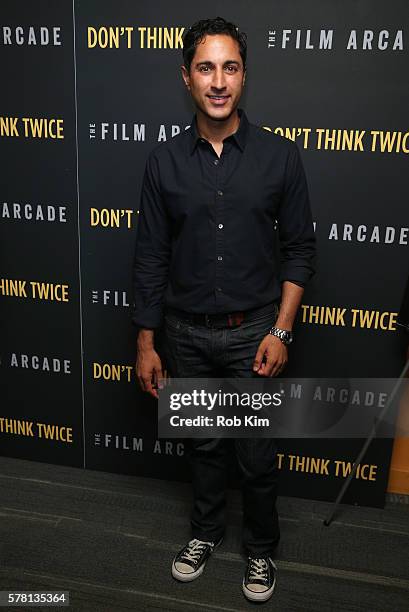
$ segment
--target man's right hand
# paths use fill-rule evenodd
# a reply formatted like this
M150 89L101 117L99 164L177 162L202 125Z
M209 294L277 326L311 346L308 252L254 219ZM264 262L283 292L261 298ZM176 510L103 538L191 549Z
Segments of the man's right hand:
M157 387L162 383L163 377L162 366L160 358L153 345L153 330L140 330L138 335L137 348L136 374L142 390L146 391L154 397L158 399Z

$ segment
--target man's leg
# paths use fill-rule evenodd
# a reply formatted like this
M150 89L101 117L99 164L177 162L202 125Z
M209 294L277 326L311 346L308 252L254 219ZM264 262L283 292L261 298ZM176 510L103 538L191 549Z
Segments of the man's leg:
M258 558L263 557L273 557L280 538L280 533L278 516L276 505L279 472L277 464L277 448L274 440L266 438L235 439L236 456L241 474L243 505L243 544L247 555Z
M243 503L243 545L248 555L252 557L272 557L279 541L280 535L278 516L276 506L278 483L277 447L274 439L265 438L235 439L236 455L241 476ZM275 306L269 311L265 312L256 319L243 322L241 326L228 330L227 348L224 366L224 376L234 378L257 378L261 381L265 380L253 372L252 368L255 355L259 344L268 331L275 323L279 309Z
M216 542L223 536L225 525L226 464L227 464L228 441L220 438L212 439L197 438L185 440L186 455L191 469L194 499L191 517L192 537L204 541ZM164 357L170 376L178 378L209 378L215 375L217 364L214 360L214 351L215 331L208 328L203 325L197 325L183 320L172 314L165 317L164 343Z

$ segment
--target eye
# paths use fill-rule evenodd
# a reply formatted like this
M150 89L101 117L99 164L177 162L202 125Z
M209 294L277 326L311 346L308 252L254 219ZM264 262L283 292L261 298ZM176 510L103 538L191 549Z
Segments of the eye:
M227 71L231 73L234 73L238 71L238 67L235 65L227 65L226 68Z
M199 71L202 72L207 72L211 69L210 68L209 66L205 66L203 65L199 67Z

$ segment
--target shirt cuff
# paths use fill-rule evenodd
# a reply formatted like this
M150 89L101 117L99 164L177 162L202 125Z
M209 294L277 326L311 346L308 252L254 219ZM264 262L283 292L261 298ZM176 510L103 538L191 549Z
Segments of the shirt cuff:
M288 281L292 282L304 288L314 274L314 270L312 266L305 265L305 263L298 265L294 262L283 263L281 268L280 277L281 282Z
M154 330L160 328L162 324L163 320L163 309L161 305L157 305L142 310L134 311L131 320L133 325L138 329L149 329Z

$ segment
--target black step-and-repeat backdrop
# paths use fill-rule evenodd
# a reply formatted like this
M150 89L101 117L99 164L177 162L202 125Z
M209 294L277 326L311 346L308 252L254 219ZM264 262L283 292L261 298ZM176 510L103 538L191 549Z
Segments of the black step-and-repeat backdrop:
M186 479L183 441L157 439L156 405L137 388L134 372L136 342L131 322L131 274L141 181L146 158L151 148L189 127L193 111L180 76L182 31L197 19L221 14L248 33L248 75L242 104L252 122L297 141L307 173L318 244L318 271L304 296L286 376L319 377L396 377L403 361L403 343L395 324L408 269L408 153L407 8L405 0L348 2L261 0L255 4L242 0L208 1L205 8L183 2L115 0L5 0L1 7L0 50L2 64L0 110L1 193L0 297L1 303L1 372L0 451L2 455L168 479ZM361 440L281 440L281 493L319 499L334 499L360 446ZM382 439L372 444L345 500L381 507L388 477L392 439Z

